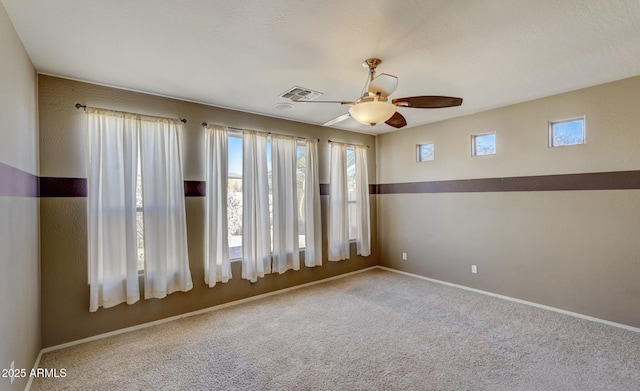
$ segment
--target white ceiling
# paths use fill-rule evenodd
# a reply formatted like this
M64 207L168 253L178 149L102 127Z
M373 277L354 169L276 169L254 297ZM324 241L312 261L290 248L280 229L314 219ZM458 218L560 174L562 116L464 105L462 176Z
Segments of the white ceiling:
M419 95L444 95L464 98L462 107L439 109L400 108L410 127L633 76L640 75L640 0L329 0L315 1L293 0L181 0L2 0L4 5L35 66L40 73L135 90L259 114L319 125L347 111L347 105L296 103L293 110L278 110L274 105L285 100L278 95L296 85L323 92L322 100L357 100L368 74L361 64L365 58L378 57L383 60L377 71L398 76L400 85L391 98ZM376 135L395 130L383 123L371 128L350 119L333 126Z

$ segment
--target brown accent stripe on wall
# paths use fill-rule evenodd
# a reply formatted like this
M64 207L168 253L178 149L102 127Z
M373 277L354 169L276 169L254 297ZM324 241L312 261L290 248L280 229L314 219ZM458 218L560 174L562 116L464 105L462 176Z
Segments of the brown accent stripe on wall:
M5 197L37 197L39 192L38 189L38 177L34 175L11 166L0 162L0 196Z
M13 197L87 197L87 178L39 177L0 162L0 196ZM187 197L206 196L206 181L184 181L184 192Z
M87 180L84 178L71 178L49 177L40 177L40 197L87 197ZM185 196L190 197L205 196L205 181L184 181L184 190Z
M591 173L552 175L475 179L417 182L382 184L376 185L375 194L443 193L475 192L554 191L583 190L613 190L640 189L640 171L624 171Z
M87 197L87 180L84 178L72 178L50 177L40 177L40 197Z
M634 171L624 171L593 173L491 178L436 181L378 184L370 184L370 194L452 193L467 192L557 191L578 190L619 190L640 189L640 170ZM87 197L87 178L39 177L0 162L0 196L18 197ZM202 181L184 181L185 197L197 197L206 195L206 183ZM329 195L329 184L320 184L320 194L324 196Z
M184 181L184 191L186 197L190 197L205 196L206 194L206 181Z

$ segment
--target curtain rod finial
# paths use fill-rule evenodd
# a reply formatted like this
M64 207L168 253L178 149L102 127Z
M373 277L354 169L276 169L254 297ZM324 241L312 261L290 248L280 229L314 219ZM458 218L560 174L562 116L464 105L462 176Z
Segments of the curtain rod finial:
M204 128L205 127L209 125L205 122L201 122L203 123L201 124Z
M183 118L179 120L181 121L179 122L183 122L181 123L185 124L187 123L187 120Z
M86 105L83 105L79 103L76 103L75 105L76 109L86 109Z

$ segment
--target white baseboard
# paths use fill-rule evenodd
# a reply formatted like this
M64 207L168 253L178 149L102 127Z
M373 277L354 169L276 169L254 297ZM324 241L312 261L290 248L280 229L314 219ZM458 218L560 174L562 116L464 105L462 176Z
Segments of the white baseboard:
M33 366L33 369L37 369L39 367L39 363L41 359L43 352L42 350L41 350L38 355ZM27 383L25 387L25 391L29 391L33 381L33 377L29 376L28 382Z
M329 281L346 277L352 275L357 274L377 268L377 265L366 268L315 281L277 290L254 296L190 312L158 320L129 327L97 335L66 343L49 347L42 349L36 362L36 368L42 354L76 345L109 337L169 322L180 319L185 318L218 310L232 306L291 291Z
M462 289L510 301L560 313L591 321L597 322L624 329L640 333L640 328L635 327L602 319L582 314L561 309L512 297L498 294L448 282L427 277L382 266L375 266L377 268L392 272L409 276L436 283Z

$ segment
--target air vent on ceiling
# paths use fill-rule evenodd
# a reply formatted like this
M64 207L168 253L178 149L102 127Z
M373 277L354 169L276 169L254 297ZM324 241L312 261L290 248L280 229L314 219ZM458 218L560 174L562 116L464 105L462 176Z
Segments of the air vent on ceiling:
M310 101L315 99L322 95L322 93L305 88L301 87L295 86L284 92L280 97L294 101Z

